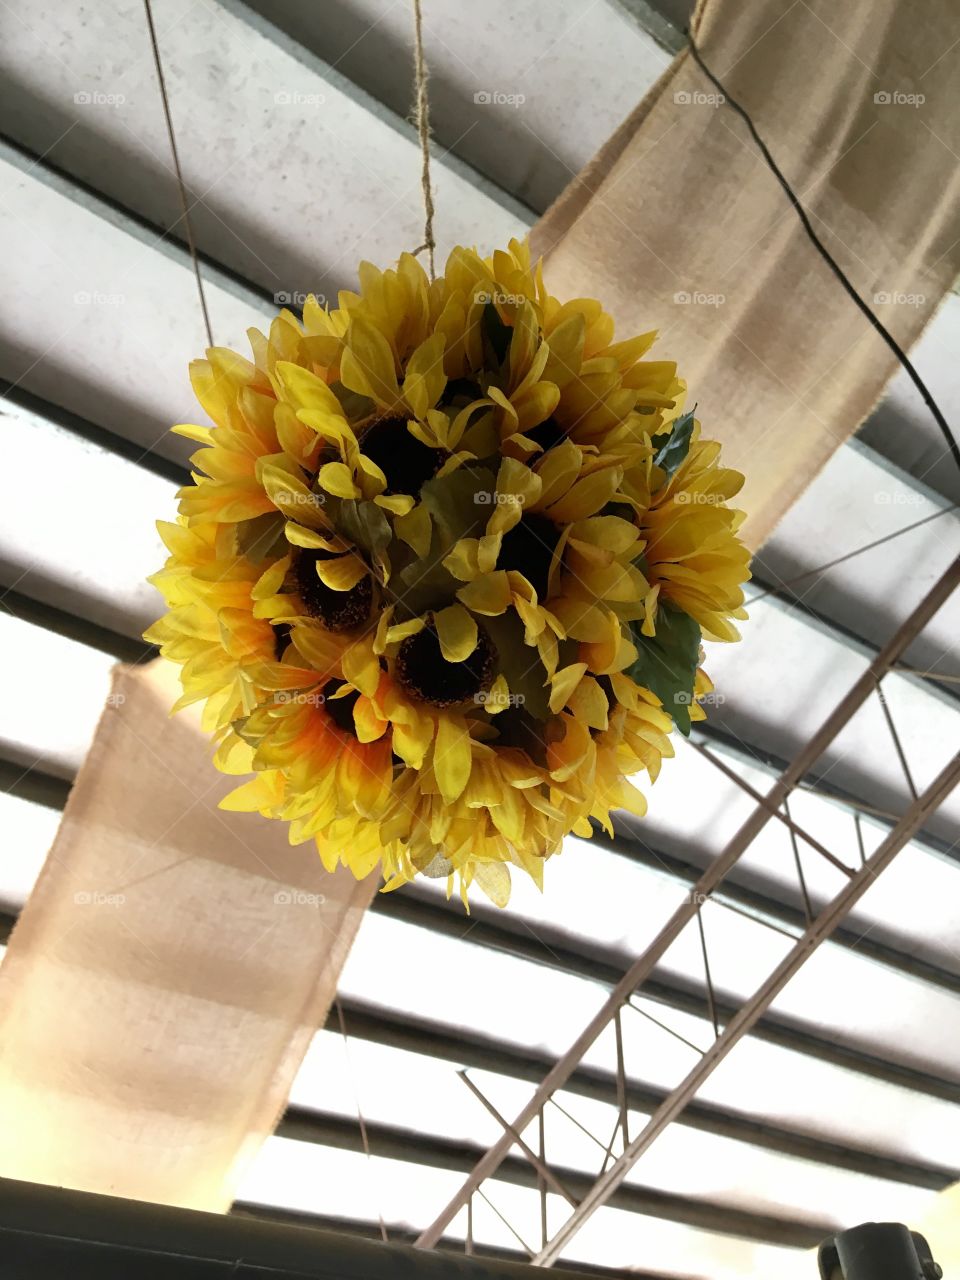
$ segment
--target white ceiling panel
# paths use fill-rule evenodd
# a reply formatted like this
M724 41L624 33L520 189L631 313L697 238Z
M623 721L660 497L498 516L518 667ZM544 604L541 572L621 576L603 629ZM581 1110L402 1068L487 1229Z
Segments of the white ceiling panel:
M18 304L0 319L0 375L146 448L183 462L196 446L168 433L171 424L203 417L189 383L188 366L207 346L193 275L187 263L157 251L154 237L128 234L64 196L19 166L0 159L0 241L5 282ZM216 342L247 351L246 328L262 324L269 311L258 312L232 294L208 283L206 293Z
M144 579L160 568L168 555L155 529L155 518L175 519L176 509L174 484L6 401L0 401L0 424L7 462L0 472L0 581L22 593L134 637L163 611L159 595Z
M110 671L115 662L107 655L15 618L9 611L9 604L0 601L0 646L6 670L17 675L6 684L0 730L0 752L25 765L39 764L42 769L61 777L71 778L84 759L110 690Z
M187 0L154 0L153 8L184 179L195 201L190 215L200 246L271 293L314 291L334 299L339 288L354 282L357 261L365 257L386 265L424 240L419 154L411 129L398 130L345 90L342 80L280 45L223 4ZM56 142L50 158L157 225L170 226L180 218L180 207L142 3L122 0L106 8L15 1L0 59L6 127L43 154ZM435 174L440 253L462 242L492 251L526 225L437 157Z
M609 3L580 4L575 0L552 0L548 7L535 0L488 0L479 11L465 9L460 0L433 0L424 7L424 47L431 75L432 116L439 141L538 211L542 211L595 153L669 65L670 57L641 27ZM401 117L408 115L411 100L412 28L409 6L373 0L328 0L321 10L292 0L257 0L251 5ZM232 2L234 12L245 7Z

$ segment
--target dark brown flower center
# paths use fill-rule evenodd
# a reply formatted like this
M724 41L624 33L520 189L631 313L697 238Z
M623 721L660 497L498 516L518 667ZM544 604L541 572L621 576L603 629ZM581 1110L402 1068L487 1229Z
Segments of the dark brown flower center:
M317 618L325 629L334 632L352 631L368 620L373 600L373 583L369 573L348 591L338 591L327 586L316 573L317 561L334 558L334 553L322 550L297 549L294 566L298 589L305 609L313 617Z
M335 680L330 680L323 686L324 709L330 718L341 730L356 737L356 730L353 713L360 694L358 690L353 690L341 697L332 696L342 687L342 682Z
M478 644L473 653L462 662L449 662L443 656L436 633L430 625L402 642L395 661L395 674L400 684L408 693L434 706L442 708L466 702L491 686L497 654L494 644L482 626L478 628Z
M387 481L386 494L418 495L423 484L435 475L449 455L443 450L431 448L418 440L408 431L405 417L394 416L381 419L371 424L364 432L360 441L361 451L383 471Z
M521 572L536 592L539 601L545 600L547 594L550 568L560 534L556 526L546 517L536 513L532 513L525 516L503 536L497 567L504 570L513 570Z
M568 438L568 432L554 418L551 417L536 426L523 432L525 436L541 446L545 453Z

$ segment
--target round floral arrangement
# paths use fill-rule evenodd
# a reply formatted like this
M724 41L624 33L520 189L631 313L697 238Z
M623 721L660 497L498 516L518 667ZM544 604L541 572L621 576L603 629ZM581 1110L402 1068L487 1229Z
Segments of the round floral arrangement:
M656 779L674 727L687 734L711 685L701 668L701 640L737 640L749 556L736 534L743 515L727 506L744 478L719 464L719 445L702 438L673 363L646 359L655 332L615 343L613 322L594 299L560 302L548 294L524 244L486 258L457 247L434 282L410 254L388 272L361 265L359 292L342 292L333 311L308 298L301 320L285 309L265 334L251 330L252 361L217 347L191 366L193 387L213 425L174 428L200 444L175 524L159 524L170 558L154 579L170 610L145 635L182 668L183 704L204 700L204 727L216 738L216 764L230 774L254 774L222 803L288 822L291 842L314 842L328 870L343 862L360 878L380 865L389 889L421 873L476 884L501 906L508 899L512 864L542 883L543 866L569 832L587 836L593 820L609 830L611 809L645 810L635 775Z

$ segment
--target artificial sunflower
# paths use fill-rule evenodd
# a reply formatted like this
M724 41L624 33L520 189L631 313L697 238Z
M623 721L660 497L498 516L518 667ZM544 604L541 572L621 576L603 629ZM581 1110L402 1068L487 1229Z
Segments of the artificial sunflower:
M301 319L283 310L266 335L251 331L253 360L216 348L190 370L197 396L213 425L174 428L200 444L176 524L160 526L171 557L155 578L169 612L146 633L181 670L185 702L202 700L221 770L251 776L223 804L285 821L293 842L313 842L329 870L342 862L359 877L379 866L389 889L422 874L477 885L500 905L508 900L511 865L541 881L543 866L568 833L610 827L612 810L645 811L638 775L655 781L675 728L687 734L712 686L702 667L702 640L736 640L749 557L736 534L743 516L729 506L743 478L719 463L719 445L703 439L673 363L647 359L655 333L615 343L613 322L594 299L552 299L523 243L487 258L455 248L442 276L432 282L410 254L388 272L363 264L357 292L343 293L332 311L308 299Z

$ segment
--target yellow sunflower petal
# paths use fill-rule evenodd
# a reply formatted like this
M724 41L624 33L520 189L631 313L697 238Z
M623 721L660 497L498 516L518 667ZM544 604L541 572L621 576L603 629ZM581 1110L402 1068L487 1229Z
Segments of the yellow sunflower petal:
M462 605L453 605L434 614L434 623L442 655L446 661L455 663L463 661L473 653L478 644L478 628L475 620Z
M512 594L506 571L501 570L481 576L460 589L457 593L458 599L472 611L485 616L496 616L502 614L509 608L512 601Z
M462 717L442 715L439 720L433 760L433 770L442 795L447 804L452 804L461 794L469 781L472 759L471 738Z
M315 567L318 576L325 585L336 591L349 591L370 572L367 567L358 557L347 554L328 560L318 560Z
M345 348L341 361L341 380L348 389L370 398L383 408L394 408L402 398L397 380L394 355L386 339L377 327L362 315L354 315L345 338Z
M320 468L317 479L322 488L334 496L344 499L357 499L362 496L361 491L355 482L350 468L342 462L330 462L325 464Z

